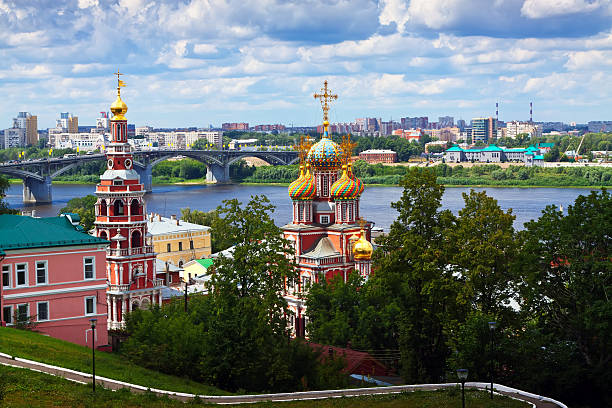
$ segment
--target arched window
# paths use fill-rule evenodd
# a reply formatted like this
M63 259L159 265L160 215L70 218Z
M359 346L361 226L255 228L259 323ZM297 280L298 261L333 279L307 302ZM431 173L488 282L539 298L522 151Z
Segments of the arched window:
M180 260L178 264L178 266L182 268L183 266L183 260Z
M117 199L114 203L114 214L115 216L124 215L124 205L122 200L121 199Z
M139 231L135 231L132 233L131 246L133 248L137 248L142 246L141 239L141 234Z
M99 215L103 216L107 216L107 207L106 200L101 200L99 208Z
M134 301L132 304L132 310L137 310L139 309L139 305L137 301Z
M130 210L131 215L139 215L140 206L138 200L136 199L134 199L131 201Z
M101 231L99 235L99 239L100 238L107 240L108 238L106 231Z
M150 301L148 298L144 298L141 303L141 308L147 310L145 309L149 309L150 307L151 302Z

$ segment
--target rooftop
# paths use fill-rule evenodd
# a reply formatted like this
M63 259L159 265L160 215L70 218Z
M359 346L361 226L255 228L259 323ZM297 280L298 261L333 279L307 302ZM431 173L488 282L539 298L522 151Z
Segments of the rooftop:
M153 235L157 235L174 233L208 231L210 227L184 221L172 216L174 218L167 218L155 214L151 214L147 217L148 231Z
M0 215L0 250L6 250L43 247L50 247L70 245L108 245L109 241L96 237L91 236L84 232L79 227L72 224L69 218L65 216L37 218L26 216L6 214Z
M392 150L388 149L371 149L363 151L359 154L379 154L383 153L388 154L395 154L396 152Z

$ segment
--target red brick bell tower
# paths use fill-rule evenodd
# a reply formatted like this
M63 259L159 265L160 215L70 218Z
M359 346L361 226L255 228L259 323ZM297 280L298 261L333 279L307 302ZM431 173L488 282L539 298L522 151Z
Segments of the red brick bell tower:
M107 291L108 313L107 326L108 330L123 329L125 314L137 308L147 308L153 305L161 304L161 292L164 282L156 277L155 264L156 256L147 233L146 209L143 197L145 193L138 174L133 167L133 158L127 136L127 120L124 115L127 111L127 105L121 100L120 89L126 85L120 79L121 74L117 71L117 98L111 106L112 117L111 122L111 142L106 152L107 168L96 188L97 201L95 209L96 220L95 225L95 235L111 241L111 245L107 250Z

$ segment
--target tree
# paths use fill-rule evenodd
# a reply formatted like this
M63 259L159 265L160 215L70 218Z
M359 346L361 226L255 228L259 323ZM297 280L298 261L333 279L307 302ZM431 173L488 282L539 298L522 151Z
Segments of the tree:
M580 357L581 370L572 374L590 388L585 394L594 406L609 406L612 402L608 390L612 377L612 341L610 335L612 328L612 304L609 299L612 288L612 264L610 257L612 222L612 197L606 189L576 198L574 205L569 206L565 216L553 206L547 206L539 220L526 223L526 229L521 235L523 240L522 255L517 265L525 274L522 296L526 299L526 309L538 318L540 326L574 349Z
M436 176L433 170L412 167L400 184L404 189L400 200L391 204L400 214L391 227L389 234L377 240L382 250L375 252L376 271L370 284L379 289L390 302L394 303L399 311L394 330L398 335L398 344L401 356L402 375L407 383L437 381L443 377L448 351L444 326L446 322L456 319L455 301L458 289L455 280L447 267L451 245L448 232L454 221L454 216L447 210L439 211L444 188L436 182Z
M126 324L130 337L125 345L125 354L135 361L171 373L184 375L213 384L228 390L271 391L287 391L306 388L345 385L345 377L338 371L343 367L338 360L321 364L317 363L317 353L299 341L288 341L287 322L288 313L287 304L282 296L285 280L297 278L297 270L293 261L293 249L269 216L274 209L265 196L253 196L244 208L238 200L226 200L218 211L226 226L225 232L234 245L230 256L221 256L215 260L214 270L208 296L192 296L188 313L183 313L181 301L162 308L130 314ZM156 358L151 360L149 351L155 352Z
M468 305L470 310L477 310L487 315L496 316L511 314L510 302L516 298L516 277L511 266L518 253L518 244L513 226L515 217L510 208L506 213L501 209L496 200L486 195L486 192L478 192L471 190L469 194L463 193L465 205L459 212L455 227L449 231L449 239L456 246L451 257L451 264L455 272L460 273L462 281L460 299Z
M81 219L80 223L86 232L90 230L94 227L95 217L95 205L97 201L97 197L94 195L88 195L81 198L74 198L69 201L66 206L59 210L59 214L66 213L78 213Z
M215 253L229 248L233 243L230 238L226 233L226 222L219 214L219 208L208 212L205 212L197 210L192 210L189 207L181 209L181 217L184 221L211 227L211 240L212 252Z
M2 175L0 175L0 214L16 214L19 212L16 210L8 208L8 203L4 199L6 196L6 191L10 185L8 180Z

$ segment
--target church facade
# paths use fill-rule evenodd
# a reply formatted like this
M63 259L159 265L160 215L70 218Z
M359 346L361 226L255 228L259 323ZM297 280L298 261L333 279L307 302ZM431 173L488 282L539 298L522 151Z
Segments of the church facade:
M314 144L300 143L300 175L288 188L293 208L293 221L282 228L284 237L294 245L296 262L299 270L299 278L297 282L286 282L285 295L291 313L290 326L293 336L306 337L305 296L311 284L339 276L346 280L351 272L358 271L366 280L371 272L371 257L373 248L370 242L372 224L361 217L359 205L360 197L364 190L364 184L353 174L350 161L353 146L349 138L338 144L329 137L328 103L337 97L328 90L326 80L321 94L315 94L315 98L321 100L324 116L324 132L320 140Z

